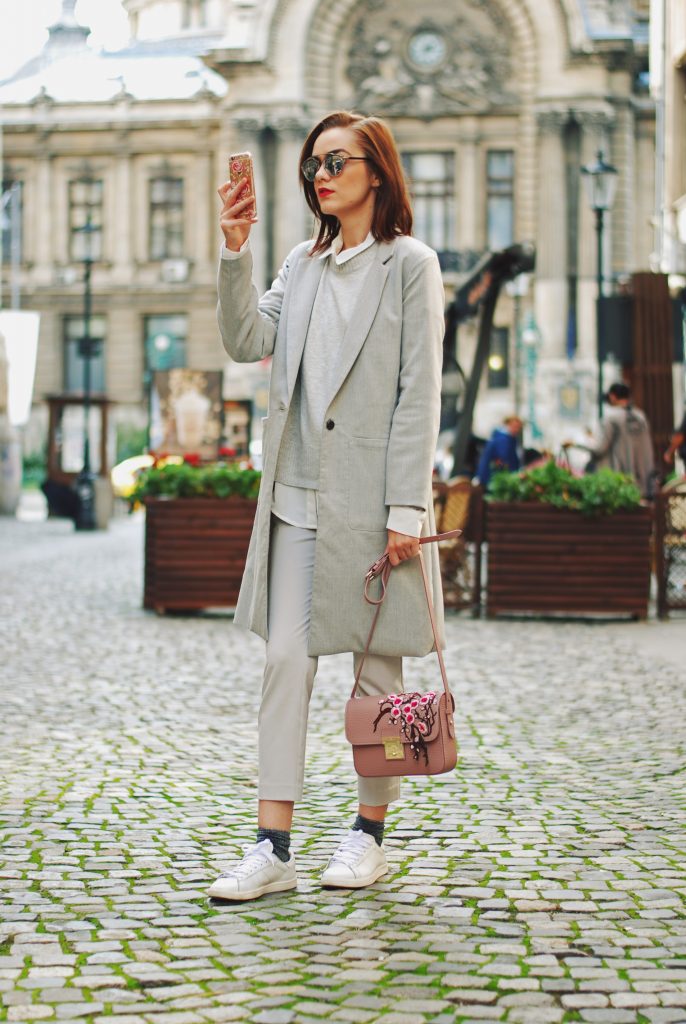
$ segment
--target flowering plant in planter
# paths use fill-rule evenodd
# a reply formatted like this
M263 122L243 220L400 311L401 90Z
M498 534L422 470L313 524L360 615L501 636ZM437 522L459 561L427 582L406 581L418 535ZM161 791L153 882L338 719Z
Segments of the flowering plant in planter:
M610 515L616 512L637 508L641 503L641 494L632 477L606 468L584 476L576 476L568 469L551 460L543 464L517 472L497 472L492 478L487 499L494 502L536 502L548 504L560 509L577 510L588 516Z
M202 497L225 498L236 496L251 499L257 499L261 476L260 472L250 467L244 467L236 463L222 462L203 464L198 460L187 457L180 463L167 462L154 465L140 472L128 500L132 507L148 498L198 498Z

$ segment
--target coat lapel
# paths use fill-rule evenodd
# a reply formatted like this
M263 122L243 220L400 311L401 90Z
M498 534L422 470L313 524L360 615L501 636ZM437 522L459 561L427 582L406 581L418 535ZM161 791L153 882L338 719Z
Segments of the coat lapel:
M286 366L288 397L290 401L296 381L311 317L314 302L324 266L324 260L317 257L311 258L305 256L297 263L296 278L293 283L293 292L289 307L287 323L286 348Z
M381 301L382 293L390 267L390 260L393 253L393 242L379 244L376 260L372 263L351 315L331 381L330 400L336 395L354 364L367 337Z

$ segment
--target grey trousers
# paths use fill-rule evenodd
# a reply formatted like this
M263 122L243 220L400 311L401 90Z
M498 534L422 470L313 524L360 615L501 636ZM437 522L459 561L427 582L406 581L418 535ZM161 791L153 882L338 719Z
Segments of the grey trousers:
M309 703L319 660L307 654L316 531L292 526L272 516L269 589L268 641L266 647L266 661L258 723L259 772L258 797L267 800L298 801L302 798ZM368 655L359 686L363 694L382 694L402 691L402 658ZM401 784L397 778L366 779L358 776L359 802L371 806L385 805L399 798ZM340 698L340 727L343 732L344 703L348 695L347 689ZM360 655L354 657L355 670Z

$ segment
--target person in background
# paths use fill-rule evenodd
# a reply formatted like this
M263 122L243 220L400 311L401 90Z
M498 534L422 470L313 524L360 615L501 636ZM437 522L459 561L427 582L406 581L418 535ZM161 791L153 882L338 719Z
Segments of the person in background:
M502 470L517 471L521 465L519 450L519 440L524 422L517 415L510 415L503 420L503 425L496 428L482 451L476 475L483 488L487 489L493 473Z
M651 497L655 479L654 453L650 429L645 413L631 404L631 391L625 383L614 383L608 391L604 399L610 407L588 445L579 445L591 454L596 469L606 467L633 476L643 497Z

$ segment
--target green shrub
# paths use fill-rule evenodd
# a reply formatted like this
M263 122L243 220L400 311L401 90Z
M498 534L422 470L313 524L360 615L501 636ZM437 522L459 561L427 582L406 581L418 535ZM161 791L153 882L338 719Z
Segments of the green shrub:
M118 463L128 458L142 454L147 451L147 429L144 427L138 427L130 423L119 423L116 429L116 462Z
M29 490L38 488L45 481L47 474L47 455L45 451L34 451L23 456L22 463L22 487Z
M172 498L209 497L226 498L232 496L239 496L247 498L257 498L261 475L259 471L252 469L244 469L232 464L193 465L185 462L181 464L168 464L143 470L139 475L129 499L131 505L139 503L146 498Z
M503 502L543 502L559 508L577 510L586 515L608 515L617 511L635 508L641 504L640 492L632 477L606 468L585 476L576 476L567 469L550 460L542 465L518 472L501 471L493 475L487 500Z

